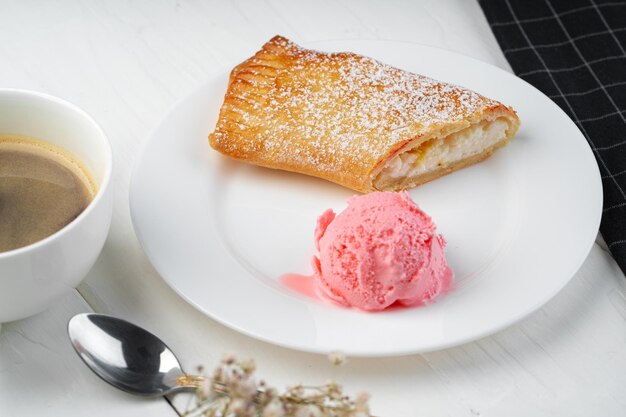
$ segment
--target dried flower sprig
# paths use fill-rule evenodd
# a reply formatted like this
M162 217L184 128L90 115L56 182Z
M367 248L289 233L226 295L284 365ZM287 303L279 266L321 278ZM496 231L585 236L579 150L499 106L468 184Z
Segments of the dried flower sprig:
M251 359L239 360L231 354L223 358L219 365L210 376L205 374L198 381L198 387L195 392L195 404L184 413L183 417L355 417L370 417L369 404L369 393L360 393L353 399L343 393L342 387L332 380L322 385L316 386L297 385L287 388L285 392L281 393L261 380L257 381L254 375L256 368L255 362ZM328 357L334 368L346 362L345 355L334 351ZM198 368L199 373L203 375L203 368Z

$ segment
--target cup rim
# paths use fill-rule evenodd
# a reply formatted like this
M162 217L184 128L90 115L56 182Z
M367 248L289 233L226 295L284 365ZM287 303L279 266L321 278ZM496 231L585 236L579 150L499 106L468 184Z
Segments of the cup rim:
M78 114L88 122L101 137L103 139L105 164L104 176L99 186L98 191L86 208L73 220L54 233L28 245L7 251L0 252L0 260L34 251L41 247L45 246L52 242L76 227L94 208L103 198L104 193L108 188L111 180L112 172L112 152L111 145L104 131L91 115L76 105L64 99L48 94L28 89L0 88L0 95L4 93L15 93L49 101L66 108Z

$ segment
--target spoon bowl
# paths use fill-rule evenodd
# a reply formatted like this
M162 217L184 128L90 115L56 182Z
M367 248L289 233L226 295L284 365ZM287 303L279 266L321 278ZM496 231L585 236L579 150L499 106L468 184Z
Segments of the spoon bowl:
M72 317L68 324L68 333L72 344L77 353L90 369L106 382L129 393L149 397L154 397L167 395L182 391L189 391L197 388L200 377L190 376L184 373L178 360L165 343L153 334L127 321L107 315L92 313L83 313Z

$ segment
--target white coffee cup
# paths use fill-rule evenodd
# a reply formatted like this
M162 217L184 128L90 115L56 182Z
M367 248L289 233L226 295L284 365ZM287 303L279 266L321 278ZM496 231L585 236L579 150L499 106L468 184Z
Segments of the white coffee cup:
M103 131L89 115L74 105L56 97L32 91L9 89L0 89L0 134L21 135L49 142L70 152L89 170L98 186L98 191L89 205L78 217L54 234L27 246L0 253L0 323L21 319L43 311L71 289L77 286L94 264L103 246L109 229L112 212L112 197L111 186L112 157L110 145Z

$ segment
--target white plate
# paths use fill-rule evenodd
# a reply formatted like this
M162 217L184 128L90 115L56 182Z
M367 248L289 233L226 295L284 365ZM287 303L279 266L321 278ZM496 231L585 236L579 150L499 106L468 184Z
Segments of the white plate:
M214 127L226 87L227 71L215 77L174 107L151 136L138 159L131 185L130 204L134 226L145 252L165 281L190 304L214 319L249 336L287 347L312 352L339 350L354 356L397 355L441 349L480 338L514 323L542 306L568 282L586 257L595 238L601 217L602 195L598 168L587 142L571 120L553 102L529 84L500 69L462 55L409 43L378 41L333 41L313 44L314 48L332 51L348 50L368 55L395 66L467 87L515 107L523 123L513 142L486 161L410 191L411 196L433 218L448 241L447 258L456 275L456 289L429 307L365 313L324 303L299 294L280 284L277 278L286 273L311 274L310 259L313 254L313 233L316 217L329 207L341 211L352 191L331 183L301 175L260 168L230 160L209 149L207 137Z

